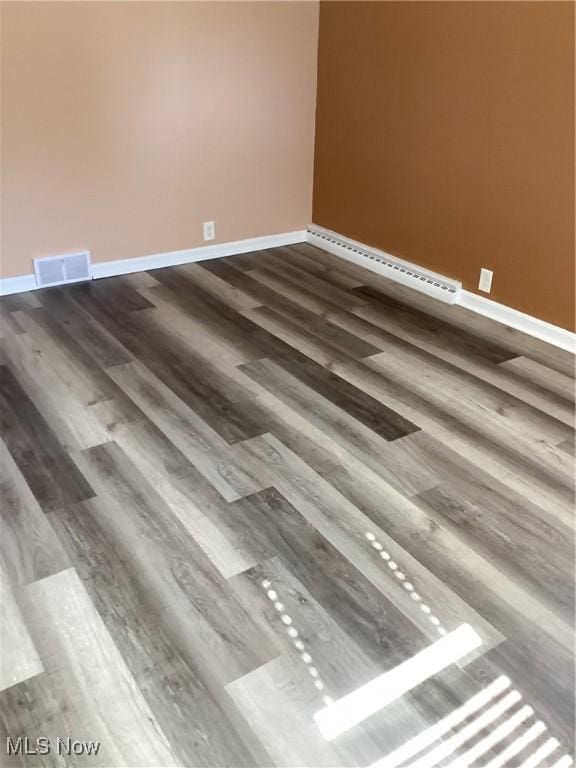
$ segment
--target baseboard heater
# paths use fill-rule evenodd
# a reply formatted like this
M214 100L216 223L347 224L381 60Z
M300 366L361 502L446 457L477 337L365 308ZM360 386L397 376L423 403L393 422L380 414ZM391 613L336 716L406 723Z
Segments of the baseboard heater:
M307 241L329 252L353 262L387 278L403 284L418 291L426 293L440 300L450 304L458 303L462 289L461 283L415 265L374 248L372 248L313 224L307 230Z

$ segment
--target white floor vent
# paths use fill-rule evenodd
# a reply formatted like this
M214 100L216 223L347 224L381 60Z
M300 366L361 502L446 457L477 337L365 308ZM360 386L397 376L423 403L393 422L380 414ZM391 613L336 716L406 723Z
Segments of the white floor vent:
M392 256L384 252L370 247L317 226L308 227L308 242L393 280L430 295L449 304L457 303L462 289L461 283Z
M92 279L90 255L88 251L34 259L34 270L38 287L45 287L84 281Z

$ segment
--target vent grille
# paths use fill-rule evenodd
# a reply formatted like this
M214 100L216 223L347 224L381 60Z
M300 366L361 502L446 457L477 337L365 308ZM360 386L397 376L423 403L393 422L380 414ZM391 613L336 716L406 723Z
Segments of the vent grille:
M65 279L64 274L64 267L62 259L53 259L47 258L35 260L35 264L36 278L38 285L50 285L63 283Z
M91 270L90 255L88 251L34 259L34 265L37 287L45 287L89 280L91 279Z
M321 240L326 249L351 260L378 273L419 290L432 294L449 303L455 303L461 290L461 284L421 270L406 262L389 256L381 252L376 252L330 233L316 228L308 228L308 232L313 241L317 239Z

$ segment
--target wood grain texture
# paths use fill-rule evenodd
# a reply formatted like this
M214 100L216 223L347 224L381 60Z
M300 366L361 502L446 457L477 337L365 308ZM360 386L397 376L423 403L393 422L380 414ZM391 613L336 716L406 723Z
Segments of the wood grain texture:
M0 624L1 630L0 653L0 692L39 674L44 670L43 665L23 616L16 596L3 569L0 567Z
M44 720L43 725L52 729L49 698L53 699L56 711L69 720L70 735L84 733L86 738L100 741L102 745L99 764L137 766L174 765L175 761L164 736L105 626L76 572L70 568L26 587L27 617L32 627L46 670L45 678L34 683L45 683L42 699L27 701L27 696L15 696L10 726L16 729L27 718L30 705L36 705L35 716Z
M0 383L2 528L0 564L4 577L1 637L4 647L0 696L1 763L34 766L369 766L456 709L503 674L523 697L510 713L527 703L535 710L520 728L488 749L479 764L489 763L540 718L562 745L539 765L551 767L573 745L574 505L574 362L564 353L406 289L305 244L1 299ZM323 738L313 719L318 710L410 658L465 622L474 627L483 644L331 742ZM102 748L96 756L6 755L5 736L100 739ZM454 761L503 722L503 716L449 756ZM506 766L520 766L544 741L543 735Z
M91 497L94 493L85 479L75 467L67 453L63 449L56 435L50 429L7 366L0 366L0 427L8 448L20 470L26 479L37 499L46 510Z
M0 558L13 585L24 585L53 574L70 566L69 558L57 538L37 500L34 496L4 443L0 440L0 466L2 470L0 481L0 497L2 501L2 534L0 538Z

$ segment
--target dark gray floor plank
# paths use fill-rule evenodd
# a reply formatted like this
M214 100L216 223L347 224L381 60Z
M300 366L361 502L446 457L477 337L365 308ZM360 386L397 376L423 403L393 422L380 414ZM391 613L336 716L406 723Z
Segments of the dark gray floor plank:
M309 387L325 397L386 440L394 440L419 430L419 428L377 400L351 384L334 372L326 369L309 358L296 352L288 354L280 351L273 356L274 361Z
M73 291L74 298L84 307L114 336L163 383L167 386L187 405L199 415L230 443L260 434L265 430L251 419L244 408L238 406L222 390L222 385L228 389L224 376L199 355L193 355L176 340L153 323L151 318L143 318L141 313L127 313L109 301L85 291Z
M32 748L39 736L50 737L50 753L59 765L88 765L90 761L102 766L121 765L128 767L165 765L174 766L176 761L159 726L75 570L71 567L28 585L21 591L22 609L44 665L43 673L26 681L19 693L6 703L14 705L8 714L12 732L29 738ZM99 751L77 757L74 751L70 756L58 750L58 736L66 743L68 736L73 740L99 742Z
M71 344L66 335L76 342L80 342L81 349L103 368L128 362L133 358L128 351L75 301L66 289L58 287L44 290L40 292L40 299L43 305L48 311L42 312L42 322L48 325L51 335L67 346Z
M0 427L7 447L40 505L45 511L92 497L94 493L91 487L62 448L57 439L17 381L7 366L0 366Z
M234 261L230 262L224 259L202 262L201 269L217 277L226 283L239 289L251 296L262 305L281 310L283 306L288 315L294 307L299 305L300 309L305 309L318 316L327 315L329 311L333 310L333 305L300 286L295 286L287 281L281 283L284 290L278 290L281 278L278 276L273 288L269 282L262 281L263 269L253 269L248 273L239 268Z
M424 335L430 340L434 339L438 343L451 347L459 347L472 352L490 362L499 363L506 361L513 356L508 350L489 343L480 338L456 328L448 323L440 320L406 305L376 289L364 286L353 290L353 292L367 301L380 312L386 313L405 326L410 327Z
M242 445L230 446L222 436L215 431L146 368L138 363L131 363L124 366L119 366L108 369L108 374L142 410L145 415L143 427L149 433L156 431L162 433L170 443L174 451L185 457L218 491L225 498L230 501L252 492L260 487L258 480L248 473L242 463ZM113 436L118 440L123 431L120 427Z
M13 312L3 300L0 304L0 336L3 337L9 329L12 333L19 334L25 333L24 331L15 318Z
M87 292L97 297L99 296L104 297L107 302L111 302L115 305L122 307L123 311L128 312L139 311L147 309L153 309L154 305L145 298L136 290L131 286L125 278L121 277L113 277L96 280L76 286L75 291L77 293Z
M354 632L350 635L326 608L323 599L317 599L295 575L301 570L302 559L293 567L291 558L286 559L281 554L231 579L233 587L254 612L261 614L276 632L286 653L296 650L297 654L290 653L297 682L294 692L300 694L305 715L309 718L320 708L326 695L333 699L346 694L373 679L386 667L397 637L387 632L391 625L381 625L381 653L371 657L365 654L355 641L357 635L352 625L346 624ZM446 714L478 689L477 683L461 670L450 670L437 675L408 696L402 698L337 740L334 745L339 757L331 759L339 765L370 764L410 737L432 724L438 716ZM308 758L306 764L316 764L310 753L311 733L303 734L292 749L302 751L298 759ZM261 671L261 698L277 696L277 705L283 706L263 667ZM268 725L266 732L274 735L275 749L285 749L282 733L284 726L282 721ZM289 635L281 617L288 614L298 634L297 641ZM246 693L242 680L230 686L237 692ZM269 507L271 499L262 498L266 494L259 495ZM310 712L306 706L314 701ZM301 695L305 689L310 696ZM312 572L313 563L307 568Z
M204 592L208 583L215 584L215 575L184 529L163 512L161 501L139 484L140 491L116 487L114 495L63 509L50 515L54 526L71 555L90 596L176 755L183 765L252 765L255 759L242 737L243 725L223 694L223 683L242 669L242 664L257 665L258 648L237 644L231 631L233 617L239 617L237 606L228 615L229 599L223 603ZM143 540L134 535L136 518L154 515L154 509L161 514L154 517L153 527ZM234 657L227 661L217 649L227 642ZM170 555L164 559L156 555L173 536ZM102 471L112 473L108 485L121 482L114 475L115 470L105 462ZM196 566L202 564L202 571L191 577L190 562L191 552ZM205 621L199 618L207 615L220 632L207 631ZM115 494L123 494L123 506L114 503Z
M21 586L53 574L70 566L69 558L59 543L47 518L36 500L4 443L0 440L0 466L2 470L0 481L1 516L0 559L8 577L12 584Z
M172 268L2 298L0 417L6 448L0 450L3 527L0 560L14 610L4 610L18 669L0 695L0 734L89 730L106 735L105 765L268 766L369 765L441 719L503 674L519 692L535 714L476 763L486 764L541 717L549 730L517 757L518 766L552 735L563 744L540 768L548 768L573 745L573 391L574 357L466 310L440 303L304 243ZM331 743L323 739L313 719L319 708L400 664L465 622L474 627L483 644ZM441 762L449 765L505 721L505 715Z
M271 249L264 249L266 250L255 251L247 253L235 255L232 257L225 257L221 259L222 263L231 264L236 268L246 271L261 266L263 261L269 253Z
M540 377L529 378L513 366L514 359L496 365L477 354L473 349L439 343L435 338L431 340L425 335L418 335L402 324L394 321L393 315L383 314L371 318L372 322L351 313L338 310L329 313L328 317L333 324L370 342L384 350L391 349L403 349L417 355L419 350L423 351L422 359L431 361L435 357L462 371L460 375L472 383L475 379L488 385L487 391L498 389L541 412L561 421L570 427L574 428L574 404L573 381L570 389L566 387L564 379L572 381L546 368L540 371Z
M335 420L319 420L318 408L314 408L313 417L309 417L298 399L287 396L287 386L280 390L270 380L265 387L259 377L255 395L259 405L264 411L270 432L321 476L330 479L334 473L341 472L359 482L359 478L372 474L381 478L408 497L438 484L438 477L429 471L414 453L411 446L412 435L419 435L420 431L388 443L375 434L371 435L359 425L355 425L354 438L348 420L346 429L337 430ZM309 399L312 407L318 404L318 399L313 397ZM340 413L340 421L344 416Z
M313 257L315 255L308 255L305 250L305 244L298 244L286 247L279 247L274 249L274 253L281 257L284 260L302 270L314 274L321 274L321 278L325 281L327 269L326 266Z
M574 620L574 585L564 577L574 560L574 543L569 527L540 511L536 506L523 503L523 499L516 499L504 487L496 488L489 478L469 478L454 479L419 494L416 498L418 504L430 514L431 518L445 521L477 551L497 564L513 579L538 594L569 622Z
M317 276L304 271L282 259L282 253L272 248L262 260L259 268L264 267L284 277L289 281L304 288L336 306L351 309L368 303L366 299L354 291L347 291L332 285L323 280L321 276Z
M408 368L401 374L387 366L384 362L371 359L367 361L348 361L335 363L334 369L339 375L409 418L420 427L437 436L451 447L456 444L459 450L475 456L486 466L490 465L490 474L499 477L507 473L511 487L522 488L523 493L537 494L544 504L551 504L570 515L574 505L574 493L568 465L554 445L535 439L530 440L530 450L526 445L526 433L510 428L503 420L501 431L494 428L494 414L484 413L472 402L473 408L465 408L440 389L423 386L419 380L407 376Z
M171 270L156 270L155 277L173 294L172 299L181 309L207 325L213 330L233 343L248 360L263 356L257 344L258 335L253 321L238 314L224 302L206 292L195 282L193 273ZM260 299L267 295L267 303L314 335L353 357L363 357L378 353L378 348L332 325L306 308L276 292L259 291L250 293ZM241 287L247 285L241 280L234 285ZM162 289L152 289L151 296Z
M224 580L206 557L204 553L167 506L160 495L156 492L122 450L113 442L84 451L74 458L91 480L100 495L110 506L122 511L120 516L103 514L102 518L112 527L124 552L135 568L142 567L145 552L156 566L154 575L140 572L140 580L150 579L151 588L164 590L167 582L171 584L171 590L166 589L166 596L175 595L175 606L183 609L188 602L193 608L189 616L203 631L199 633L197 649L213 656L220 667L219 674L229 679L241 676L273 656L274 652L260 633L258 627L234 600Z
M312 293L297 287L295 292L291 290L291 284L286 280L272 281L272 288L266 280L267 270L256 270L246 274L225 265L216 264L211 267L204 264L203 269L221 277L225 275L228 283L249 293L271 309L306 329L314 335L339 349L344 353L354 358L360 358L378 353L379 348L344 330L335 326L319 315L329 310L330 304ZM273 278L275 273L269 273Z
M426 640L416 627L412 624L321 535L300 514L276 489L270 488L230 504L226 519L217 521L227 532L230 538L239 539L247 547L252 547L258 560L265 560L276 555L286 564L298 579L351 636L367 657L377 662L382 672L426 646Z
M315 258L328 267L344 271L350 277L358 279L360 284L373 288L393 299L433 318L447 323L457 329L510 352L510 358L523 355L549 369L574 379L576 375L575 357L573 352L559 348L504 324L480 315L457 304L447 304L420 292L386 278L347 260L316 248Z
M202 268L256 299L263 305L251 311L244 311L244 320L252 324L244 326L257 345L257 354L251 358L273 357L285 351L290 356L296 350L309 356L309 350L319 350L319 354L322 359L351 359L365 355L370 349L375 351L374 345L361 347L360 340L352 334L347 336L339 333L339 329L330 325L317 325L317 331L310 330L307 314L301 314L302 308L320 316L328 306L326 302L312 294L305 295L301 292L300 306L294 301L289 301L276 291L270 288L235 266L231 266L226 258L213 261L203 262ZM280 323L284 332L281 336L267 329L270 321L274 327ZM300 317L300 321L294 322L291 313L295 310ZM298 347L305 340L305 350Z
M237 347L248 360L258 356L258 350L251 338L254 327L250 321L229 307L224 302L209 294L200 287L196 285L190 275L170 269L154 270L154 277L162 284L163 288L152 289L151 294L158 293L165 298L167 290L172 301L178 308L202 323Z
M320 252L318 248L306 243L300 243L287 248L282 249L282 253L289 262L294 261L296 265L302 270L314 274L321 274L322 279L335 286L348 290L353 288L360 287L365 284L367 274L353 276L349 274L344 270L326 264L317 256Z
M512 575L499 570L493 562L490 554L487 560L449 529L436 517L429 517L424 510L410 502L388 496L385 502L365 484L351 482L333 475L330 480L341 492L399 544L408 550L437 577L514 643L532 665L539 665L560 690L565 690L573 673L570 647L573 630L570 623L556 619L549 605L533 594L529 584L524 590Z

